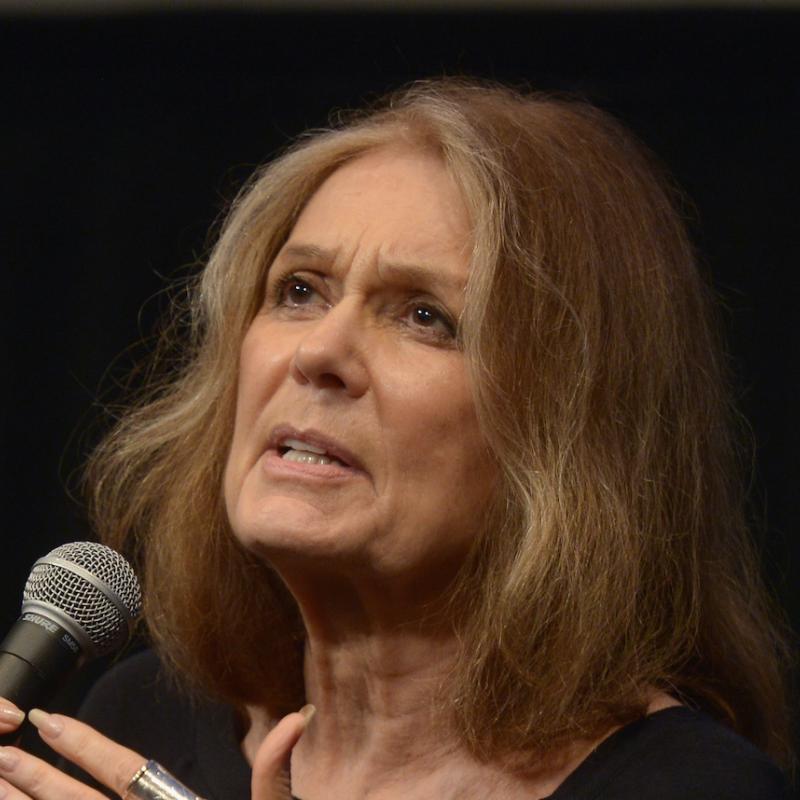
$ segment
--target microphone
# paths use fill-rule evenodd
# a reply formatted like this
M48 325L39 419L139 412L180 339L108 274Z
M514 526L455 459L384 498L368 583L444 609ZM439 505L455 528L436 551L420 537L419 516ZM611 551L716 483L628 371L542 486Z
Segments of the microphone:
M35 562L24 588L21 615L0 645L0 696L8 698L25 712L45 702L69 673L81 662L112 652L126 641L141 610L141 592L135 573L127 561L113 549L94 542L76 542L59 546Z

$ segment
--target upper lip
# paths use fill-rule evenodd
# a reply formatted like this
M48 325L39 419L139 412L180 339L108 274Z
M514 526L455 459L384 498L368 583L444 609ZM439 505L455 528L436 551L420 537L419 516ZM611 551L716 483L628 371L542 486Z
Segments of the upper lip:
M335 458L351 468L364 469L354 454L338 442L326 435L314 429L299 429L287 424L282 424L277 426L272 430L268 444L269 449L278 449L283 442L288 439L296 439L325 450L326 455Z

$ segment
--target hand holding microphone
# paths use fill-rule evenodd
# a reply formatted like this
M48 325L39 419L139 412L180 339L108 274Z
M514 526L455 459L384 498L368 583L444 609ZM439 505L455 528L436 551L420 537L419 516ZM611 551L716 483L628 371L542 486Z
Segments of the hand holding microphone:
M129 638L133 625L141 610L141 591L134 571L125 559L111 548L92 542L76 542L58 547L35 563L24 588L21 616L0 645L0 695L25 710L45 702L63 680L80 662L112 652Z
M91 542L77 542L56 548L34 564L24 590L21 616L0 645L0 745L14 741L25 712L42 705L75 667L83 661L111 652L125 643L141 610L141 593L134 571L123 557L110 548ZM36 708L29 717L46 743L66 759L72 761L125 800L202 800L160 765L116 743L81 722L62 715L50 715ZM61 800L65 797L100 800L98 793L30 754L13 747L0 747L0 790L16 791L15 797L42 800ZM290 800L286 767L291 751L305 729L313 711L310 707L284 717L263 741L253 766L252 800Z

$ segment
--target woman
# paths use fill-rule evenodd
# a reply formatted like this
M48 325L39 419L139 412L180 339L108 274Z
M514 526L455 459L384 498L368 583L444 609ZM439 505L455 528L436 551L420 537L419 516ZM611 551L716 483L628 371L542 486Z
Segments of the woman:
M192 299L189 344L99 450L90 469L97 529L143 564L148 630L172 674L222 703L197 712L154 677L160 669L149 655L111 674L89 702L86 718L138 753L154 755L196 791L221 799L248 795L238 782L252 764L254 800L281 796L281 764L291 750L291 791L303 800L355 798L781 797L781 775L759 748L785 764L789 753L782 667L783 643L747 541L720 350L708 300L670 190L651 160L622 128L593 107L466 82L437 81L415 85L377 109L309 138L259 174L236 203ZM31 716L55 748L122 795L144 758L65 717ZM15 749L0 772L9 797L96 796Z

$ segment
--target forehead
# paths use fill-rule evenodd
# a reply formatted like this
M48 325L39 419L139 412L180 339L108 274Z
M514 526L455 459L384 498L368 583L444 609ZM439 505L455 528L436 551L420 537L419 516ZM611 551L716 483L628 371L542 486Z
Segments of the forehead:
M356 251L367 251L386 259L440 259L466 261L472 245L468 214L461 192L440 158L432 152L408 147L380 148L359 156L333 172L309 200L292 230L287 246L297 243L312 244L323 250L336 252L345 257L354 256Z

